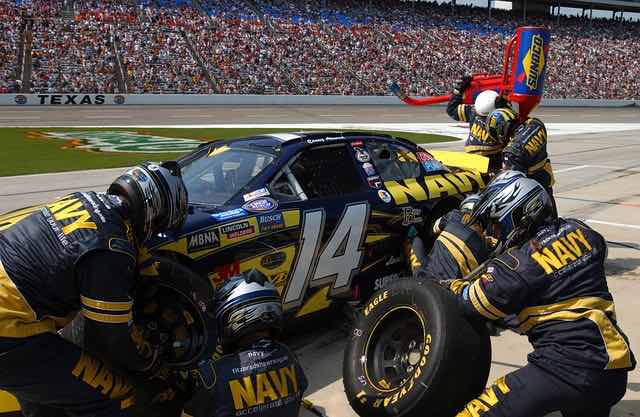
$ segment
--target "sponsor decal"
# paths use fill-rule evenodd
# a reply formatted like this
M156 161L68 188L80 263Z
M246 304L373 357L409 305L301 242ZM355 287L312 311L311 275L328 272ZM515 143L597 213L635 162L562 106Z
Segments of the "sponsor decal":
M238 209L235 209L219 213L215 213L210 216L219 221L223 221L228 220L235 218L244 216L248 214L249 213L245 210L241 208L236 208Z
M376 291L385 288L395 280L396 280L400 277L400 273L395 273L376 279L374 282L374 291Z
M247 221L243 221L220 227L220 232L224 234L228 239L235 239L244 236L254 234L255 230L254 226Z
M356 159L360 162L362 163L369 162L370 160L370 155L364 149L358 148L354 148L355 152Z
M248 202L255 199L266 196L270 195L270 194L269 190L265 187L258 189L249 193L243 195L244 202Z
M377 176L368 177L367 180L368 185L372 188L378 189L382 187L382 182L381 177L376 175Z
M221 266L216 267L213 272L208 275L210 282L215 286L219 285L228 279L232 277L240 274L240 264L237 262L233 262L233 263Z
M422 165L426 172L429 172L442 171L446 170L441 162L435 160L431 160L431 161L422 162Z
M259 216L257 220L258 221L259 229L261 233L277 231L283 229L285 225L284 217L282 213L275 213Z
M217 228L193 234L187 237L187 251L190 253L202 250L216 248L220 246L220 238Z
M309 139L306 141L308 144L312 144L321 143L339 140L346 139L342 136L338 136L334 137L320 138Z
M243 209L252 212L268 212L276 209L278 205L277 201L271 198L260 198L251 201L243 205Z
M384 190L379 190L378 193L379 198L384 202L386 203L390 203L392 199L391 195L386 191Z
M368 316L374 308L378 306L381 302L385 300L389 297L389 293L388 291L384 291L384 292L375 296L367 305L364 310L364 316Z
M69 142L65 144L66 148L106 152L141 153L188 152L196 148L204 142L192 139L177 138L173 138L122 131L101 131L99 132L49 132L35 133L34 137L45 139L61 139Z
M384 185L392 196L396 204L401 205L407 204L411 201L421 201L432 200L444 197L474 192L485 187L485 183L481 173L470 170L453 173L449 173L430 175L421 178L398 181L385 181Z
M350 143L352 147L363 147L364 145L363 141L354 141Z
M368 162L362 165L362 167L365 172L368 176L371 176L376 175L376 171L372 164Z
M402 260L400 256L396 256L396 257L393 256L389 258L385 264L385 266L388 266L396 264L402 262Z
M544 44L544 38L540 35L534 34L531 38L531 46L529 49L522 62L524 71L526 75L526 79L525 83L528 88L532 90L536 90L538 86L538 81L543 71L545 63Z
M403 218L402 226L408 226L414 224L423 222L422 213L422 209L417 209L410 207L402 207L402 220Z
M276 252L271 254L266 255L262 258L260 262L261 266L267 269L275 269L282 265L286 260L287 257L285 252Z
M416 153L417 157L420 162L425 162L430 161L434 159L429 153L420 151Z
M27 103L27 97L24 95L16 95L14 100L16 104L23 105Z

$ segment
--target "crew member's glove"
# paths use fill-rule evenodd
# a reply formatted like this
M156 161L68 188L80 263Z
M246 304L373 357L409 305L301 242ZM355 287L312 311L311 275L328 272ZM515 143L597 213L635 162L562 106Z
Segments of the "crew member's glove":
M471 85L472 80L472 76L468 75L464 75L455 85L453 90L454 94L459 95L463 94L466 89Z

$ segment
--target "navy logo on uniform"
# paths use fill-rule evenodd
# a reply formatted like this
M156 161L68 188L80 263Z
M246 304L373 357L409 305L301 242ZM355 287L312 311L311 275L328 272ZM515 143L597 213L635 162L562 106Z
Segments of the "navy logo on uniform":
M206 249L210 249L215 248L220 246L220 238L217 229L214 229L194 234L188 237L187 246L187 250L189 253L198 251Z

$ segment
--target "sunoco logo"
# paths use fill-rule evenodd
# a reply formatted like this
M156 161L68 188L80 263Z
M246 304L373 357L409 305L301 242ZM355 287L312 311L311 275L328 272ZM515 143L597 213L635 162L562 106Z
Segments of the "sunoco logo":
M30 132L28 136L49 139L60 139L68 141L72 148L78 149L107 152L136 153L156 153L177 152L186 153L196 148L204 142L192 139L176 138L172 138L121 131L101 131L99 132Z
M188 243L187 248L188 252L194 252L206 249L210 249L218 247L220 244L220 240L217 229L211 230L195 234L188 237Z
M543 71L545 63L544 52L544 41L542 36L538 35L532 35L532 43L530 48L523 60L523 67L527 78L526 83L527 87L532 90L536 90L538 85L539 78Z

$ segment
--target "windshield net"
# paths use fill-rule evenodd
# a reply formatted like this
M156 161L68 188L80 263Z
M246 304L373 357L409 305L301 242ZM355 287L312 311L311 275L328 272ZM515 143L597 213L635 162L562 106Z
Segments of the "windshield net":
M274 156L270 154L251 149L239 148L230 148L226 146L219 146L211 149L197 158L182 166L182 175L189 194L189 201L198 204L223 205L234 196L268 165L274 160Z

